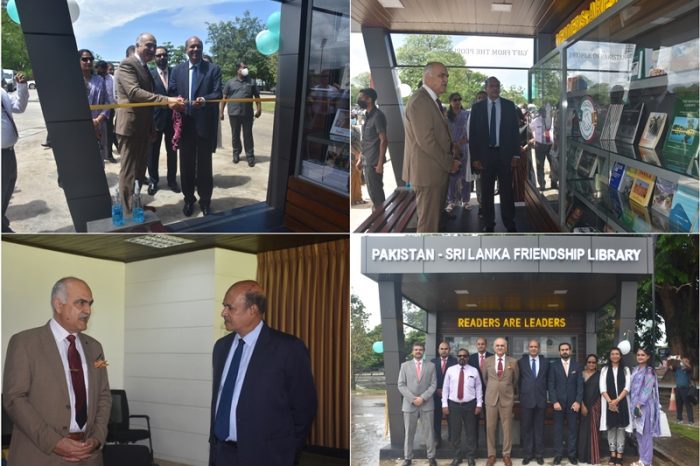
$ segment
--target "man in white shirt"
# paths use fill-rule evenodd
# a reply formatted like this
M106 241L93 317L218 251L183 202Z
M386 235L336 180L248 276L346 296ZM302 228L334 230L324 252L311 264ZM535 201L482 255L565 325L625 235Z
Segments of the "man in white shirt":
M3 79L2 98L2 232L12 232L6 214L10 199L15 187L17 176L17 163L14 148L19 136L17 127L11 113L20 113L24 112L27 106L29 94L25 76L21 73L18 73L15 78L17 83L17 92L12 95L8 94L5 90L5 84Z
M530 126L534 136L536 161L536 166L537 180L540 191L544 191L546 187L544 168L545 157L548 161L550 166L550 177L552 189L557 189L558 185L558 166L556 158L551 154L551 150L553 141L552 136L552 118L547 116L547 112L545 107L541 107L538 112L537 116L531 121Z
M457 466L466 456L469 466L475 466L476 442L476 421L481 412L483 401L481 378L477 370L468 364L469 353L465 348L459 348L457 356L458 364L448 368L444 380L442 396L442 410L444 415L448 416L448 421L450 428L450 440L455 451L451 466ZM461 442L463 427L466 433L465 442Z

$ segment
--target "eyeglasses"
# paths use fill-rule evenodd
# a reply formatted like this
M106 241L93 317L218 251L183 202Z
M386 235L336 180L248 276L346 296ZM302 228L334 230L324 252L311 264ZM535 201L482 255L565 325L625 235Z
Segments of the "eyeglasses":
M163 54L156 54L155 57L157 58L166 57L167 59L168 55L167 53Z
M469 356L465 354L460 354L459 353L458 358L463 359L461 358L466 358Z
M84 62L93 62L94 60L94 58L92 57L81 57L81 61Z

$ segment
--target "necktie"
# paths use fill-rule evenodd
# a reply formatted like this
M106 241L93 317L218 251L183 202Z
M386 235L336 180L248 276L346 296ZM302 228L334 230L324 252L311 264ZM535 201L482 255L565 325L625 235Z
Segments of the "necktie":
M565 360L564 363L564 368L566 376L568 377L569 368L569 364L568 360Z
M215 417L214 434L219 440L224 441L228 438L230 426L230 416L233 394L240 365L244 343L244 339L239 339L238 345L234 353L221 394L219 402L219 406Z
M421 363L419 360L416 365L417 377L418 380L420 380L421 374Z
M489 131L489 147L496 147L497 143L496 130L496 111L495 100L492 104L490 120Z
M533 358L531 361L531 367L533 376L537 377L536 364L536 360Z
M194 100L195 98L196 88L198 73L198 67L196 66L192 66L191 71L192 69L192 76L190 84L190 97L189 95L190 100Z
M484 369L483 368L484 362L485 357L484 359L484 354L480 354L480 370Z
M443 112L444 108L439 98L436 98L435 100L439 109L441 113Z
M72 385L75 396L75 419L78 426L82 429L86 422L87 415L86 392L82 364L80 355L77 350L75 343L76 336L70 335L66 338L69 342L68 354L67 352Z
M161 70L160 75L165 88L167 89L168 87L168 83L166 75L167 71L165 70Z
M458 383L458 387L457 396L459 400L462 400L464 396L464 368L463 366L460 370L459 380Z
M446 359L442 359L442 364L441 371L443 375L445 374L446 366Z
M502 376L503 372L503 368L502 359L500 358L498 359L497 374L499 378Z

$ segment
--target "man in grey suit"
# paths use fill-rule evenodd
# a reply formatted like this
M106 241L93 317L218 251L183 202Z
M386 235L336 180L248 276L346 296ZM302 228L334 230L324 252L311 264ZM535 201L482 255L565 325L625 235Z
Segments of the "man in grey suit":
M547 405L547 389L549 364L548 360L539 354L540 346L538 339L531 339L528 344L528 355L524 355L518 362L519 370L519 395L521 410L521 430L523 438L523 447L524 453L523 464L527 465L534 457L539 465L544 464L543 453L543 438L545 410Z
M439 95L445 92L448 82L449 75L444 65L438 62L431 62L426 65L423 74L423 85L410 99L405 110L405 156L403 168L403 179L412 185L416 193L417 225L417 232L438 232L441 213L445 207L449 175L456 172L460 166L460 158L458 146L453 145L446 120L439 101Z
M424 344L416 342L413 346L412 351L413 359L402 364L400 369L398 381L398 388L403 396L402 410L404 414L405 435L404 454L405 459L403 466L412 464L414 439L419 417L421 422L421 428L427 447L427 454L430 466L436 466L434 438L433 431L434 404L431 398L436 389L437 383L435 365L431 362L423 361Z
M65 277L55 283L51 295L53 318L45 325L16 334L10 339L5 362L3 385L3 406L14 424L8 462L9 466L62 466L70 463L85 466L101 466L103 462L100 447L105 442L111 407L111 397L103 351L98 341L82 333L86 329L92 310L93 298L89 286L82 280L72 277Z

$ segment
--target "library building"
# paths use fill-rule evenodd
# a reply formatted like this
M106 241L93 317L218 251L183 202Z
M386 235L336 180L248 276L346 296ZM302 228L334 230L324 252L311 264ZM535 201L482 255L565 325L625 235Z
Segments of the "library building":
M401 116L411 93L415 93L427 55L421 52L421 44L438 44L449 73L448 89L439 97L447 110L451 96L458 92L463 110L468 112L488 77L495 76L500 80L500 96L514 102L525 116L520 120L521 157L511 170L517 232L698 232L698 75L698 2L685 0L628 0L493 2L440 2L428 10L418 1L402 0L403 8L381 8L376 0L353 0L353 32L361 34L373 87L377 88L379 106L388 118L387 137L396 190L354 230L361 232L416 232L415 199L402 178L405 134ZM475 173L466 172L451 183L440 232L477 232L485 230ZM495 189L495 231L507 231L500 221L505 186ZM462 146L462 165L470 164L467 144Z
M362 273L377 282L381 315L384 363L387 392L387 411L391 441L380 453L381 458L401 457L404 434L401 395L397 388L400 366L405 359L403 310L407 302L424 311L425 360L436 358L438 343L448 341L453 355L462 347L475 354L477 337L487 338L487 351L493 352L493 340L503 336L508 342L507 354L517 359L528 353L528 342L534 338L540 342L540 354L549 359L559 358L559 344L565 342L571 345L572 358L582 364L587 354L597 354L603 335L617 343L627 340L633 345L637 305L638 282L652 275L654 267L654 240L653 236L589 235L421 236L366 236L362 238ZM520 456L519 403L515 402L512 434L515 458ZM552 448L551 409L548 409L544 440L546 448ZM479 449L486 448L483 434L479 439Z

